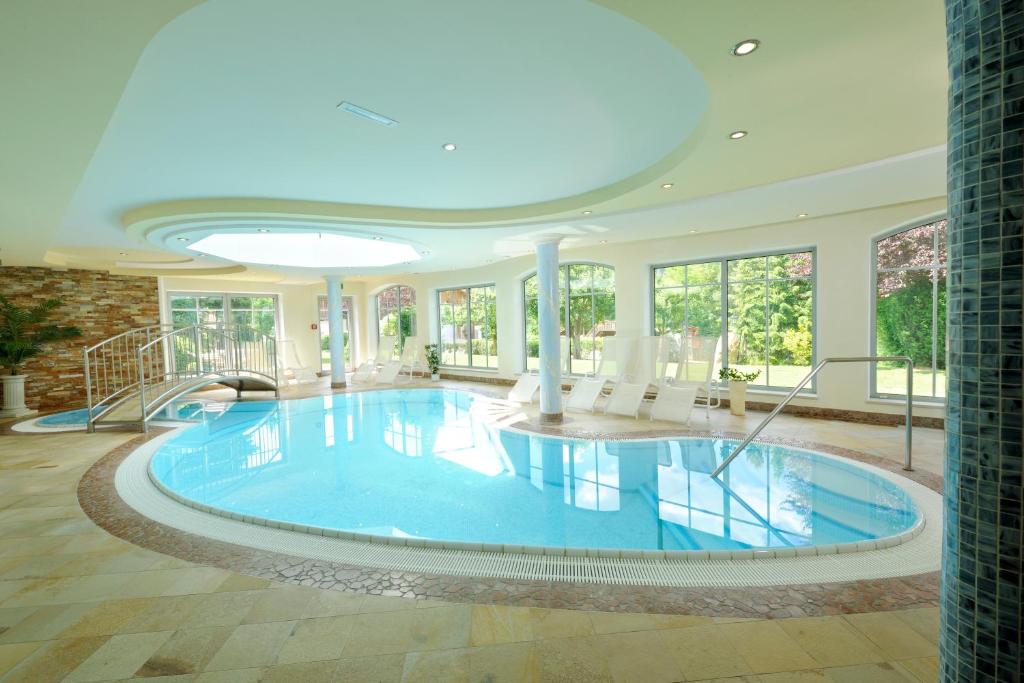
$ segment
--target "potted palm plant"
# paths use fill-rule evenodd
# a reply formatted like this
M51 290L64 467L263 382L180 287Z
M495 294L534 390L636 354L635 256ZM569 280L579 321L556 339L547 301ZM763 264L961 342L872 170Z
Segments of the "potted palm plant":
M439 381L440 377L439 369L441 362L438 346L437 344L427 344L424 348L426 361L433 381Z
M744 372L731 367L722 367L719 372L719 379L723 381L728 381L729 389L730 412L734 415L741 416L745 415L745 402L747 386L748 382L754 381L760 374L760 370L749 372Z
M46 300L30 308L22 308L13 304L4 296L0 294L0 366L7 371L0 375L4 401L0 410L0 418L19 417L36 413L25 405L24 384L26 376L18 373L19 367L25 360L40 355L48 344L76 337L82 333L75 326L61 326L46 322L53 311L62 304L58 299Z

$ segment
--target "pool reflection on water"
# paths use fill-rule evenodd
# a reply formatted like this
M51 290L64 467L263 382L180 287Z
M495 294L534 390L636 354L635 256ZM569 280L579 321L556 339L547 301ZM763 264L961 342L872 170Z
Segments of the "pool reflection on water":
M855 464L782 446L752 445L717 480L709 474L734 446L735 441L697 438L630 441L567 440L495 428L493 418L503 405L465 392L435 389L375 391L286 401L239 403L205 423L188 428L158 449L150 464L152 476L181 496L219 509L272 520L379 535L454 541L544 546L668 550L774 548L854 542L896 535L913 527L919 515L908 494L892 483Z

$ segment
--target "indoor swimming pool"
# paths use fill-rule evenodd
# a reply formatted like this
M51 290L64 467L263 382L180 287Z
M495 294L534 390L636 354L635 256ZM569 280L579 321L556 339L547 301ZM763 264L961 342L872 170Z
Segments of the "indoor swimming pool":
M625 440L580 440L549 437L495 426L518 409L506 403L454 389L377 390L295 400L236 403L200 424L189 426L161 445L150 461L150 477L168 493L207 508L264 521L369 535L432 541L571 548L660 550L780 549L855 543L898 536L918 525L920 514L910 496L896 484L851 461L779 445L753 444L717 479L709 475L737 443L726 439L692 438Z

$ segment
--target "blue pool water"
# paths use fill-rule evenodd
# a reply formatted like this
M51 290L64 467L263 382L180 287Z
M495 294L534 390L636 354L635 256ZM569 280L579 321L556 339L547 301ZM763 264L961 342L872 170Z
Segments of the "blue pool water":
M566 440L489 427L506 407L464 392L434 389L376 391L287 401L238 403L202 424L190 427L163 445L151 458L150 473L167 488L186 498L224 510L273 520L380 535L454 541L550 546L666 550L771 548L852 542L895 535L913 527L919 515L908 494L894 484L854 464L780 446L750 446L717 481L709 474L734 445L733 441L710 439L675 439L622 442Z
M204 403L200 401L190 400L174 403L163 409L154 419L159 420L169 420L194 421L201 419L204 411ZM35 421L36 426L53 428L64 427L85 427L88 414L88 408L83 408L50 414L39 418Z

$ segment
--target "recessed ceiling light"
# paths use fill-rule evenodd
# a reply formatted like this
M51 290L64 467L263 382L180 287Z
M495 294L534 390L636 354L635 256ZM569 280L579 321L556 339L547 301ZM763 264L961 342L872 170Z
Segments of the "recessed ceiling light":
M445 143L442 147L443 150L448 152L455 151L457 148L456 144L452 143Z
M189 241L189 238L185 237L178 237L177 240L181 242L185 242Z
M736 140L742 139L748 135L748 132L743 130L738 130L729 134L729 139Z
M372 238L376 241L382 241L383 239L383 237L379 236L375 236Z
M129 254L126 252L119 252L119 255L122 256L126 256Z
M733 46L731 53L735 56L744 56L748 55L757 49L760 45L760 41L756 39L746 39Z
M603 244L607 244L608 242L608 240L601 240L600 243Z
M262 228L257 230L260 233L268 233L271 231L268 229Z
M805 218L809 215L806 213L801 213L796 216L799 218Z
M662 190L663 189L670 189L675 186L674 185L673 183L665 183L661 185Z
M693 234L697 232L697 230L696 229L692 229L688 231L690 232L688 233Z
M584 215L591 215L593 211L589 210L585 210L581 212Z

